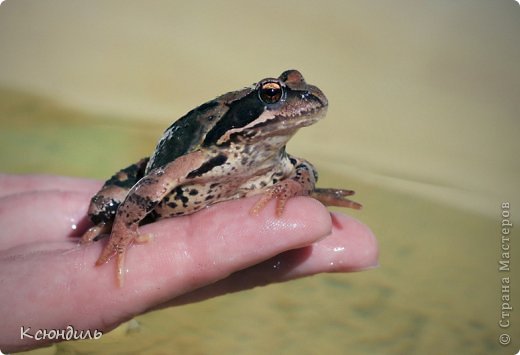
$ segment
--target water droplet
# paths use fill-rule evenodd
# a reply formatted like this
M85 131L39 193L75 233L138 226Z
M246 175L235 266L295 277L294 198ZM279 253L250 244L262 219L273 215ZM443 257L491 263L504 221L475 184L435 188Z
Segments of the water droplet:
M72 218L70 218L69 221L71 224L71 229L75 231L76 229L77 231L77 226L76 221Z

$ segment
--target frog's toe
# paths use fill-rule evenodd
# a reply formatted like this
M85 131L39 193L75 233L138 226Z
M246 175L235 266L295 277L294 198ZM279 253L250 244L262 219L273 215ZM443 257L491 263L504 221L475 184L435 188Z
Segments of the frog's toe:
M303 186L298 182L292 179L288 179L277 183L271 187L267 188L264 194L260 200L254 205L250 212L251 214L256 215L265 207L270 200L276 199L276 216L279 217L282 215L287 200L294 196L298 196L303 194Z
M117 256L117 277L118 285L119 287L123 287L124 283L125 269L125 259L126 251L121 252L123 253L118 253Z
M108 262L111 258L117 254L117 252L115 248L117 248L117 246L112 246L110 242L104 248L101 254L98 258L95 264L97 266L103 265L104 264Z
M126 254L128 247L131 243L144 244L152 241L153 239L152 234L141 234L135 233L135 236L125 245L118 245L116 248L117 276L118 286L123 288L126 269L125 268L125 260Z
M96 262L96 267L104 264L111 260L116 255L117 269L117 276L118 286L122 287L124 283L124 276L125 270L124 266L127 247L131 242L132 240L128 242L122 241L120 243L112 242L115 239L111 238L108 243L103 250Z
M139 235L136 225L135 228L129 228L123 223L117 223L117 221L112 229L112 233L108 242L104 248L96 262L96 266L99 266L108 262L116 255L117 278L119 287L122 287L124 282L125 266L125 257L129 246L134 242L141 243L151 240L151 236L147 234Z
M111 224L103 222L102 222L98 224L97 225L90 228L82 235L80 242L82 244L90 244L91 242L99 240L103 234L109 233L111 228Z
M361 204L346 198L346 196L350 196L354 194L354 191L350 190L335 189L329 188L317 188L311 192L310 196L318 200L327 206L346 207L348 208L359 209L363 208Z
M118 260L120 259L120 255L124 255L129 245L137 239L139 239L138 233L136 231L126 230L122 233L121 231L117 232L113 231L108 243L104 248L96 263L97 266L107 263L110 259L116 255L118 256Z

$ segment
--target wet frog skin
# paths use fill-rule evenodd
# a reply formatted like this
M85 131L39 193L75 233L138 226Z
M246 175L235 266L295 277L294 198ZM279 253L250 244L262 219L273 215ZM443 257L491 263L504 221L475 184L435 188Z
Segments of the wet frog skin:
M287 70L277 78L266 78L249 87L222 95L192 110L171 125L164 133L152 155L118 172L107 181L99 192L92 198L88 214L95 226L85 233L81 240L86 243L99 239L101 235L110 233L110 238L95 265L102 265L116 256L119 286L123 283L125 254L132 243L146 241L147 237L139 234L138 229L140 225L164 218L190 214L218 202L260 194L264 194L251 210L252 218L272 199L276 199L276 215L280 216L288 199L294 196L304 195L314 197L326 205L347 207L359 209L361 205L346 198L355 192L349 190L316 188L317 172L308 161L289 155L285 150L285 145L299 128L311 125L324 117L327 110L328 100L319 88L306 83L301 73L296 70Z

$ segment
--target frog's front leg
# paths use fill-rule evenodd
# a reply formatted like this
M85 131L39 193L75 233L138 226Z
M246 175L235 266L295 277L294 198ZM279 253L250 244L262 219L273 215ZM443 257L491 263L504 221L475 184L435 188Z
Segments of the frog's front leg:
M117 256L117 273L119 284L122 287L124 272L124 259L127 248L134 242L142 241L147 236L140 236L138 232L138 227L141 220L156 207L159 202L176 187L184 183L192 177L199 170L203 170L205 162L208 163L201 151L196 151L180 157L162 168L158 168L152 171L138 182L129 192L125 200L118 208L109 241L103 250L95 265L100 265L109 261L113 256Z
M327 206L347 207L356 209L360 209L362 205L354 201L347 199L346 196L354 195L354 191L328 188L314 188L318 178L318 174L312 164L305 160L298 158L290 157L290 161L294 166L294 174L266 189L265 193L262 197L252 208L251 213L256 215L273 198L277 199L276 210L276 215L281 216L286 203L289 198L296 196L310 196L318 200Z
M276 216L280 217L283 212L287 200L296 196L307 196L313 191L317 180L317 174L313 166L305 160L293 157L290 157L290 161L294 168L294 173L287 178L265 189L262 197L253 207L250 212L250 213L254 215L258 214L261 209L263 209L270 200L276 199Z

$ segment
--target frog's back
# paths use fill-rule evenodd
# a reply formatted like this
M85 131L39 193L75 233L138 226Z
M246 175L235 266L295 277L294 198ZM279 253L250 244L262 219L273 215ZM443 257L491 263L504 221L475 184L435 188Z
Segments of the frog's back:
M245 88L237 92L230 92L205 103L189 112L175 122L166 130L156 146L156 148L147 165L145 174L154 169L165 166L179 157L199 149L207 133L213 129L220 120L228 111L231 104L251 92L252 88Z

